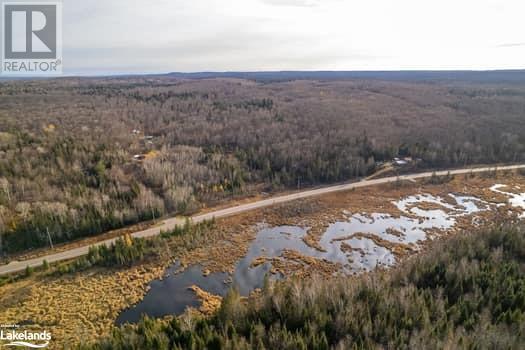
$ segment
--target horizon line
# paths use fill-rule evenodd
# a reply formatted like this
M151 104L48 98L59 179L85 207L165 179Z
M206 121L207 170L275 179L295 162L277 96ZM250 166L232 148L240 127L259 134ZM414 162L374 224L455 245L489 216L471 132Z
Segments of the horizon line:
M137 77L158 76L181 75L217 75L240 74L252 75L261 74L291 74L304 73L308 74L317 73L332 74L330 73L363 74L413 73L525 73L525 68L505 68L501 69L497 68L495 69L396 69L374 70L245 70L227 70L179 71L155 72L120 72L96 73L92 74L88 73L66 73L58 75L26 76L22 75L18 76L14 75L4 75L0 73L0 80L31 80L71 78L93 78L116 77Z

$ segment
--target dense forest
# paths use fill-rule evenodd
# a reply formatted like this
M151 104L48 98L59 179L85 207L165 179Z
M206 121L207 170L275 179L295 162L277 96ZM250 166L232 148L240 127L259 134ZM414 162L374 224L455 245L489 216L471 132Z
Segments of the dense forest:
M243 301L234 290L226 296L220 309L211 318L199 319L187 317L164 320L144 319L137 325L127 325L116 329L110 337L95 344L81 346L80 350L126 349L371 349L383 348L394 349L412 348L417 349L469 348L520 349L525 341L525 238L523 226L515 227L503 226L462 235L437 243L429 253L407 261L402 266L388 273L380 271L350 279L338 279L325 284L318 280L274 282L268 283L259 295Z
M348 180L370 174L381 163L398 156L408 156L419 160L416 167L431 168L462 166L470 164L523 161L525 157L525 83L489 83L421 81L413 82L372 80L318 81L313 80L266 82L232 79L187 80L160 76L156 77L104 78L70 78L35 81L0 82L0 256L79 238L174 213L188 213L201 207L238 195Z

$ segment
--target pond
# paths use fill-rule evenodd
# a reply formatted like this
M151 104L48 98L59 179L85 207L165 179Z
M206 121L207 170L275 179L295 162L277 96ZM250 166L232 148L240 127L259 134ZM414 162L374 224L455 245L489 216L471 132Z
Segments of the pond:
M474 197L450 194L447 200L427 194L422 194L404 198L393 203L403 215L396 216L379 212L370 214L344 212L346 220L330 224L319 240L320 249L310 247L303 239L308 232L309 227L286 226L272 227L262 224L258 225L256 238L251 242L246 256L237 262L233 274L223 273L214 273L204 276L201 266L191 266L180 272L179 262L170 267L163 279L151 282L149 291L141 302L120 314L115 323L137 322L143 314L153 317L182 314L187 307L198 307L200 303L195 294L189 287L195 285L206 291L216 295L224 296L233 285L245 296L257 288L262 288L267 274L270 278L279 279L286 277L279 273L271 274L271 260L267 258L263 264L253 264L254 260L261 257L272 258L280 258L284 251L292 250L306 256L339 264L342 274L352 274L372 270L379 266L388 267L396 264L396 257L387 245L383 246L381 242L410 246L412 250L418 250L422 242L430 238L427 233L430 230L448 230L453 228L458 218L491 209L491 204Z

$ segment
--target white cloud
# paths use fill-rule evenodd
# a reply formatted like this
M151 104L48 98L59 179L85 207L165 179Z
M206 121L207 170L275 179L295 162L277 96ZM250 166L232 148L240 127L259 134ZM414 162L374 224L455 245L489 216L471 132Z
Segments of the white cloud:
M262 2L268 4L278 6L286 6L311 7L320 5L321 1L319 0L262 0Z
M126 72L149 72L221 70L341 69L348 70L375 69L473 69L522 68L525 61L525 36L523 17L525 6L522 0L508 0L504 2L492 0L436 1L400 0L396 1L382 0L353 1L329 0L195 0L189 1L173 0L140 1L134 0L64 0L64 35L65 71L71 73Z

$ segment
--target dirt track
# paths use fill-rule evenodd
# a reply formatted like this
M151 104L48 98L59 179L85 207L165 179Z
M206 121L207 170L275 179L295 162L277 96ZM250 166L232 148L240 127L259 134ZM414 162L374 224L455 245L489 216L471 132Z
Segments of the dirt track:
M449 171L429 172L370 180L366 180L359 182L326 187L280 196L219 210L209 212L204 214L196 215L190 218L195 223L200 222L214 218L220 218L230 216L252 210L292 201L299 199L358 188L394 182L400 180L415 180L423 178L429 178L434 174L440 176L449 174L454 175L495 171L495 167L483 167L481 168L472 168L451 170ZM27 266L34 267L42 265L44 260L50 263L71 259L85 255L88 253L90 245L81 247L36 258L23 261L14 261L6 265L0 266L0 275L23 271ZM145 230L132 233L131 236L145 238L155 236L159 234L163 231L168 231L179 225L184 224L184 219L176 217L165 220L159 225ZM520 165L514 165L497 167L497 170L508 170L525 169L525 164ZM97 245L109 245L115 242L116 238L100 241Z

